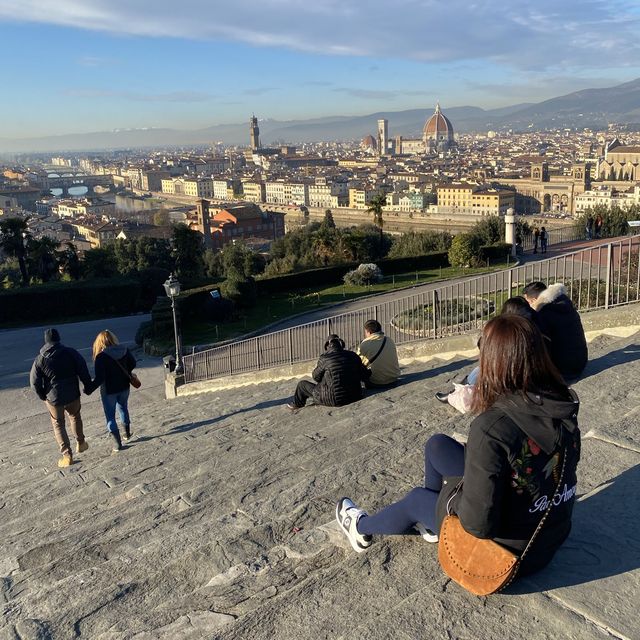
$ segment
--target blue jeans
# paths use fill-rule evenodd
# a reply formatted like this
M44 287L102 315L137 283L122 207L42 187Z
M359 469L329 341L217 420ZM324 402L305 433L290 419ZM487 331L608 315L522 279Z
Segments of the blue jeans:
M120 392L113 394L101 394L103 408L107 423L108 430L112 433L118 433L118 427L116 421L116 407L119 414L120 420L123 426L130 426L130 419L128 409L128 401L130 389L128 388Z
M464 446L443 433L430 437L425 446L425 478L424 487L415 488L399 501L388 506L375 514L361 517L357 524L358 533L368 535L384 534L389 535L399 535L411 533L415 523L420 522L432 531L436 531L436 505L443 482L443 476L462 476L464 472Z

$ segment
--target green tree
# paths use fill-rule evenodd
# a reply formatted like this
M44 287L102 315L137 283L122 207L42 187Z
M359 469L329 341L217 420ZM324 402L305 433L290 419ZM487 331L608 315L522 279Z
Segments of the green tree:
M202 234L189 228L187 225L181 223L176 225L173 230L172 243L172 252L175 264L175 268L179 277L183 278L196 278L201 276L203 272L203 249Z
M89 279L94 278L108 278L112 277L118 273L114 252L111 245L103 248L97 248L91 249L85 252L82 264L82 273L84 277Z
M367 213L372 213L374 225L379 229L380 243L381 249L383 244L383 228L384 224L383 213L383 208L386 204L386 194L381 193L374 197L373 197L369 204L369 208L367 209Z
M58 258L56 252L60 245L58 241L52 238L46 236L39 239L29 238L27 245L27 261L29 266L28 270L32 277L36 277L43 282L47 282L58 274Z
M23 286L29 285L29 276L27 268L25 242L29 240L28 219L18 218L10 218L0 221L0 247L6 255L17 258L21 274Z
M61 275L73 280L77 280L81 274L81 267L79 257L76 248L71 242L67 242L64 249L58 253L58 264Z
M412 257L424 255L431 252L442 251L448 251L451 245L452 236L447 232L426 231L424 232L409 232L393 238L393 243L388 254L388 258Z
M153 224L156 226L169 226L170 222L169 212L165 210L158 210L153 215Z
M475 266L478 260L479 244L477 237L469 233L463 233L455 236L452 241L451 247L448 254L449 263L453 266L460 267L468 267Z
M165 239L157 238L142 237L137 239L134 245L135 249L135 255L136 269L140 271L151 268L159 268L170 271L173 269L173 260L171 254L169 242Z

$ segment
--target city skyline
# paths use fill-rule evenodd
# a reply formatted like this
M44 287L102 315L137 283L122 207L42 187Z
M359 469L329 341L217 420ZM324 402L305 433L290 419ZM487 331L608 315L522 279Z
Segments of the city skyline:
M547 0L536 3L512 2L507 9L494 2L442 4L409 0L396 4L393 12L378 0L368 3L366 12L353 1L339 3L329 0L308 7L292 0L244 1L220 8L192 0L181 3L179 16L170 2L137 2L58 0L55 13L41 0L0 0L0 30L2 41L14 61L5 71L5 93L0 110L0 138L21 138L143 127L189 129L245 121L250 113L259 110L261 118L285 120L431 107L440 99L444 108L466 105L491 108L523 102L537 102L583 88L610 86L640 77L640 9L624 1L568 2L558 6Z

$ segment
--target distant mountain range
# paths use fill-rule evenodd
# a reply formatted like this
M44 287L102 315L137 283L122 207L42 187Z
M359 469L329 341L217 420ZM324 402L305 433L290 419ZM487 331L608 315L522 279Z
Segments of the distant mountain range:
M604 128L610 123L640 123L640 79L607 88L582 90L534 104L526 103L490 110L469 106L446 108L442 110L452 123L455 131L464 132L511 129L518 131L558 128ZM220 142L226 144L248 144L249 132L248 121L238 124L219 125L197 130L153 129L137 129L18 139L0 139L0 154L7 153L56 151L84 151L112 149L198 145ZM425 121L433 112L432 107L395 112L387 111L360 116L336 116L306 120L281 121L267 120L260 122L260 137L264 145L276 142L292 143L357 139L375 133L377 119L388 118L390 136L416 137L420 135Z

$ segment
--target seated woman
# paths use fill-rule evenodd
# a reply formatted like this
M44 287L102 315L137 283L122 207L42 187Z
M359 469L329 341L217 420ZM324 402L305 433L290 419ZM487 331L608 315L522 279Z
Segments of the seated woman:
M468 409L468 402L467 400L470 396L471 389L465 387L476 384L479 372L479 367L475 366L470 373L466 375L461 384L456 384L453 390L446 392L436 392L435 396L440 402L450 404L462 413L466 413ZM536 321L535 312L523 296L515 296L506 300L501 308L500 315L509 314L515 314L520 315L535 323Z
M425 445L425 486L415 488L399 501L370 516L347 498L340 499L336 508L337 521L355 550L361 552L372 544L372 536L377 534L396 535L410 534L415 527L429 541L436 542L442 521L447 512L457 514L464 529L473 536L492 540L518 554L523 551L541 519L556 489L565 451L567 456L562 485L546 521L521 565L520 574L530 573L546 565L569 534L576 489L576 469L580 454L580 432L577 425L578 398L566 385L550 360L540 331L528 320L518 315L501 315L488 322L482 333L479 382L475 387L472 409L477 416L471 425L466 448L446 435L434 435Z

